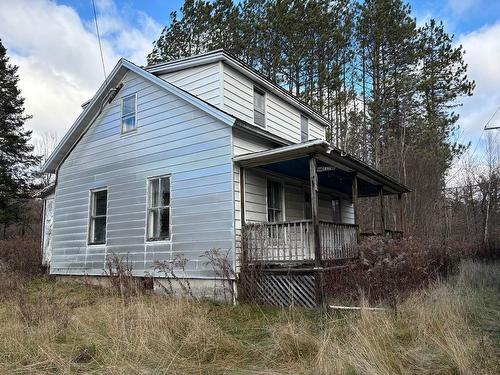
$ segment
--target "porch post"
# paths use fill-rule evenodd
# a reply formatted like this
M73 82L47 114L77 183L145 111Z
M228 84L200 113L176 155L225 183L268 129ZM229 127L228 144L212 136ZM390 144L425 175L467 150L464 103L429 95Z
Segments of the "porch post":
M247 246L248 242L248 238L244 238L245 234L245 175L245 167L240 167L239 175L240 179L240 219L241 223L240 242L240 246L242 254L242 263L244 267L248 264L248 251ZM246 244L244 243L246 240Z
M386 227L385 222L385 214L384 203L383 186L381 186L379 187L380 207L380 214L381 222L382 236L385 236L385 231Z
M399 210L400 222L400 230L404 235L405 229L405 222L404 211L404 207L402 199L402 195L400 192L398 195Z
M359 244L359 224L358 197L358 187L357 176L356 172L352 172L351 191L351 196L353 205L354 215L354 222L357 226L357 240Z
M317 164L315 156L311 155L309 159L310 186L311 200L311 207L312 229L314 241L315 267L314 280L315 278L315 285L316 303L318 307L323 303L322 261L320 235L320 230L318 212L318 185Z

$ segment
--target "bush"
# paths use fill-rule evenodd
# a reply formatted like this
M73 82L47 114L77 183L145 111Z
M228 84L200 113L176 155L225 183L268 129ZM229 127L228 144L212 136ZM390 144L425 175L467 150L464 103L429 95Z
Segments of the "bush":
M40 239L38 236L20 236L6 240L0 240L0 272L11 272L20 274L23 276L34 276L43 273L41 248Z
M460 244L443 244L423 241L415 238L408 238L398 241L375 237L363 241L359 247L359 258L340 269L333 270L325 274L325 286L327 295L341 296L351 300L358 300L362 297L370 302L387 301L394 303L396 299L406 296L411 292L426 286L432 281L441 277L445 277L457 270L461 257L472 254L474 249L470 245Z

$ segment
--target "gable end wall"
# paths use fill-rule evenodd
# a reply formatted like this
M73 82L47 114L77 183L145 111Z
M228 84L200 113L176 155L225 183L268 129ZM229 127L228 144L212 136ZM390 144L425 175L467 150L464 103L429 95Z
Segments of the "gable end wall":
M129 71L123 80L124 85L115 99L103 111L59 168L56 192L52 249L51 270L52 274L102 275L107 254L114 253L129 260L136 275L154 274L153 261L169 260L178 255L189 259L186 269L186 276L200 278L214 276L202 255L211 248L232 249L234 240L233 177L231 127L198 109L185 101ZM171 174L171 241L146 243L146 205L147 177ZM90 189L108 187L107 245L87 245ZM121 113L121 98L137 91L138 95L137 131L128 135L120 135Z

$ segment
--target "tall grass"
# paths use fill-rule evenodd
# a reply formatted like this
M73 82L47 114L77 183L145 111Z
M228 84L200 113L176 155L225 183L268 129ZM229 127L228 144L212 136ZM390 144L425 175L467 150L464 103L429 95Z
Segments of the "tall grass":
M101 289L37 279L17 284L17 290L4 297L0 304L0 373L130 373L209 374L214 373L383 374L428 374L471 373L496 374L500 364L498 360L500 308L498 298L500 279L500 267L496 264L464 262L456 276L446 281L438 280L424 290L413 294L398 305L397 314L365 311L344 313L321 312L296 309L266 309L248 305L231 306L151 295L139 295L123 298L117 293Z

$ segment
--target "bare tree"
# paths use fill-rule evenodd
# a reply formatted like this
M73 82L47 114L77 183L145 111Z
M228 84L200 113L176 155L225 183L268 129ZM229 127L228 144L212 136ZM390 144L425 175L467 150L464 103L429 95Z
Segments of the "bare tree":
M54 150L58 143L58 137L55 131L44 131L34 142L34 150L35 154L41 157L40 168L43 166L48 159L51 154ZM38 174L40 181L41 186L45 187L54 181L54 175L47 173L42 173L40 169Z

